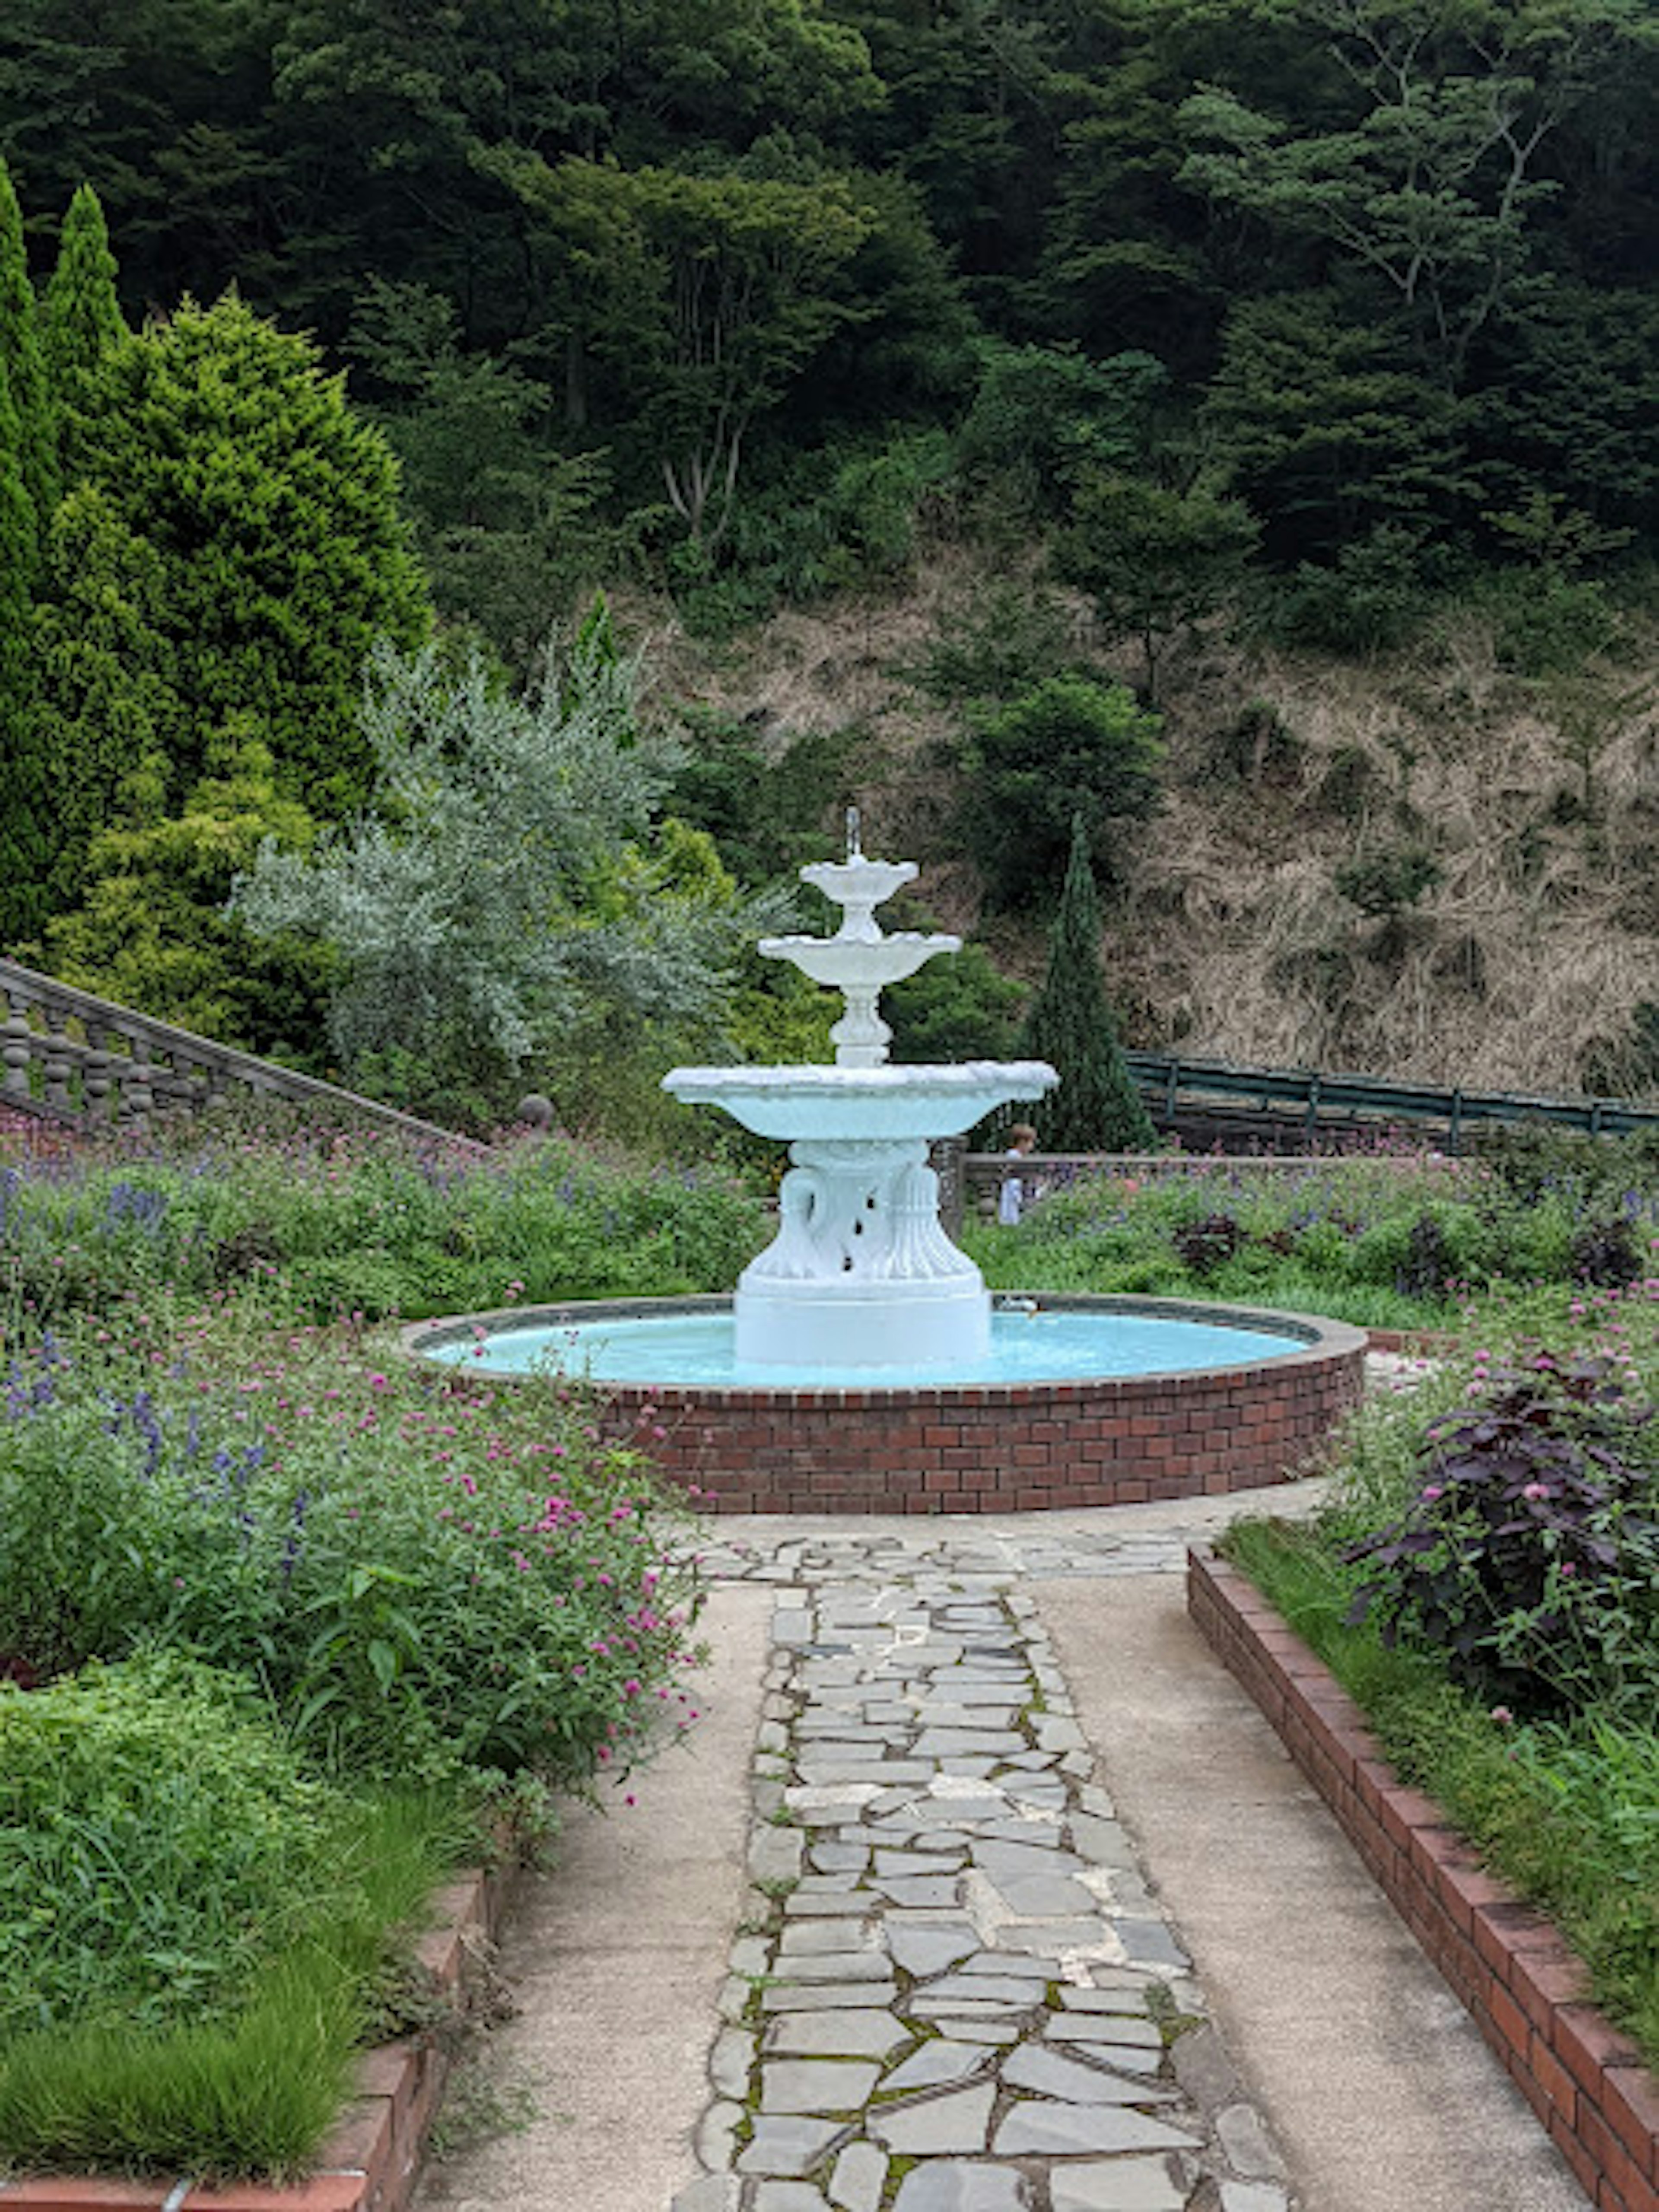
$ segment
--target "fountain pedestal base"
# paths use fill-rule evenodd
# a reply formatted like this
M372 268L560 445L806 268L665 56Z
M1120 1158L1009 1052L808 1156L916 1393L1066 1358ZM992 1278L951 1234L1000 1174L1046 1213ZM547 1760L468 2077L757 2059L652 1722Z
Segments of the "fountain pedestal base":
M988 1353L990 1341L990 1298L975 1268L968 1281L924 1280L878 1283L769 1282L754 1289L741 1282L733 1302L737 1358L739 1363L816 1364L848 1369L849 1383L872 1370L921 1369L946 1361L964 1362Z
M738 1359L763 1364L813 1363L852 1370L921 1365L976 1358L989 1345L989 1299L978 1268L949 1240L939 1220L939 1184L923 1139L888 1138L799 1139L791 1146L792 1165L779 1189L780 1226L775 1242L743 1273L734 1303Z

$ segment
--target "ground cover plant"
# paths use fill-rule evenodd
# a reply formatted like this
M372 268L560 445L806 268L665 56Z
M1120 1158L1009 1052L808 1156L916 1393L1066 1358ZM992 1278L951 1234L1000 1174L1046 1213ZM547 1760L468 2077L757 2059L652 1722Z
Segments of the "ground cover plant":
M340 1255L375 1237L411 1280L431 1224L469 1220L516 1244L514 1214L572 1217L598 1251L611 1204L612 1251L672 1249L685 1186L538 1157L502 1163L485 1200L411 1160L318 1147L255 1147L216 1161L158 1153L25 1161L0 1172L9 1295L0 1307L0 1964L28 1958L0 2008L0 2164L279 2174L301 2171L337 2108L356 2046L411 2014L396 1944L447 1866L488 1832L540 1831L556 1791L620 1791L632 1766L695 1721L696 1583L684 1498L660 1491L634 1437L613 1437L587 1392L550 1376L502 1388L469 1370L416 1367L361 1310L328 1324L296 1322L293 1253L265 1255L245 1235L246 1262L216 1275L209 1255L265 1218L278 1237L331 1218ZM54 1763L49 1748L72 1725L82 1756ZM497 1301L525 1288L496 1271Z
M1508 1172L1498 1159L1452 1159L1431 1153L1312 1159L1287 1169L1221 1158L1123 1176L1085 1175L1059 1183L1012 1228L975 1224L964 1239L994 1287L1206 1297L1329 1315L1368 1327L1455 1328L1473 1301L1500 1297L1510 1305L1556 1286L1620 1285L1649 1273L1659 1231L1659 1175L1632 1152L1608 1145L1609 1161L1547 1173Z
M1494 1328L1491 1315L1408 1394L1372 1400L1347 1433L1334 1500L1312 1524L1244 1523L1224 1547L1356 1697L1401 1774L1433 1796L1494 1868L1554 1919L1588 1966L1594 1998L1638 2043L1650 2064L1659 2060L1659 1270L1623 1291L1595 1288L1557 1303L1547 1330Z
M276 1318L323 1322L354 1313L370 1321L586 1297L651 1295L727 1288L766 1237L760 1192L721 1168L628 1164L553 1137L505 1145L491 1155L424 1149L368 1132L295 1126L285 1133L195 1129L138 1139L118 1135L69 1156L36 1156L17 1148L0 1168L0 1291L42 1317L70 1310L105 1311L126 1294L233 1302L252 1290L258 1312Z

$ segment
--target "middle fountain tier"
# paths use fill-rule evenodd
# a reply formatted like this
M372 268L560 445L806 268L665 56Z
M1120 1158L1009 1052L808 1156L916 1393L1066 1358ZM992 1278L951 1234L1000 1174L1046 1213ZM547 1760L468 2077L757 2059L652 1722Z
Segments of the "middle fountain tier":
M664 1078L664 1087L684 1103L716 1104L755 1133L789 1142L792 1164L779 1188L780 1227L773 1242L742 1273L733 1303L738 1361L772 1364L806 1362L846 1370L850 1383L860 1370L952 1361L982 1354L990 1341L990 1300L978 1267L951 1242L939 1218L939 1180L927 1161L931 1140L961 1135L1001 1104L1039 1098L1059 1079L1051 1066L1038 1061L895 1066L886 1061L890 1032L878 1014L879 990L961 944L954 936L881 933L872 910L916 874L914 863L869 860L860 851L856 812L849 814L847 860L804 867L800 874L843 909L841 928L831 939L793 936L762 940L758 948L842 993L846 1012L830 1033L837 1048L835 1066L678 1068Z

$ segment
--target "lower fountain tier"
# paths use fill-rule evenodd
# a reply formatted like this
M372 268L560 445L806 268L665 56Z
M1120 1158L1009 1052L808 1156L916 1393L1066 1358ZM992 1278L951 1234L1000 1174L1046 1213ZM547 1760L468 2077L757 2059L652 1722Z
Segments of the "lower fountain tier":
M989 1299L979 1269L951 1242L938 1217L939 1185L923 1139L799 1139L790 1147L793 1164L780 1186L778 1235L741 1276L734 1304L738 1358L744 1361L781 1364L808 1358L822 1365L860 1369L915 1365L975 1356L989 1345Z

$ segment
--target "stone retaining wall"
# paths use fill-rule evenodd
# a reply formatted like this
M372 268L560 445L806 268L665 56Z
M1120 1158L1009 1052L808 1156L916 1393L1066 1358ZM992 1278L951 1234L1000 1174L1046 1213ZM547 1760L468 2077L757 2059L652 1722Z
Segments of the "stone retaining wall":
M1326 1668L1242 1574L1204 1553L1189 1554L1188 1608L1194 1623L1262 1711L1334 1814L1375 1879L1462 2002L1562 2152L1597 2212L1659 2212L1659 2084L1634 2049L1585 1999L1586 1972L1553 1925L1488 1873L1431 1799L1398 1782L1357 1707Z

